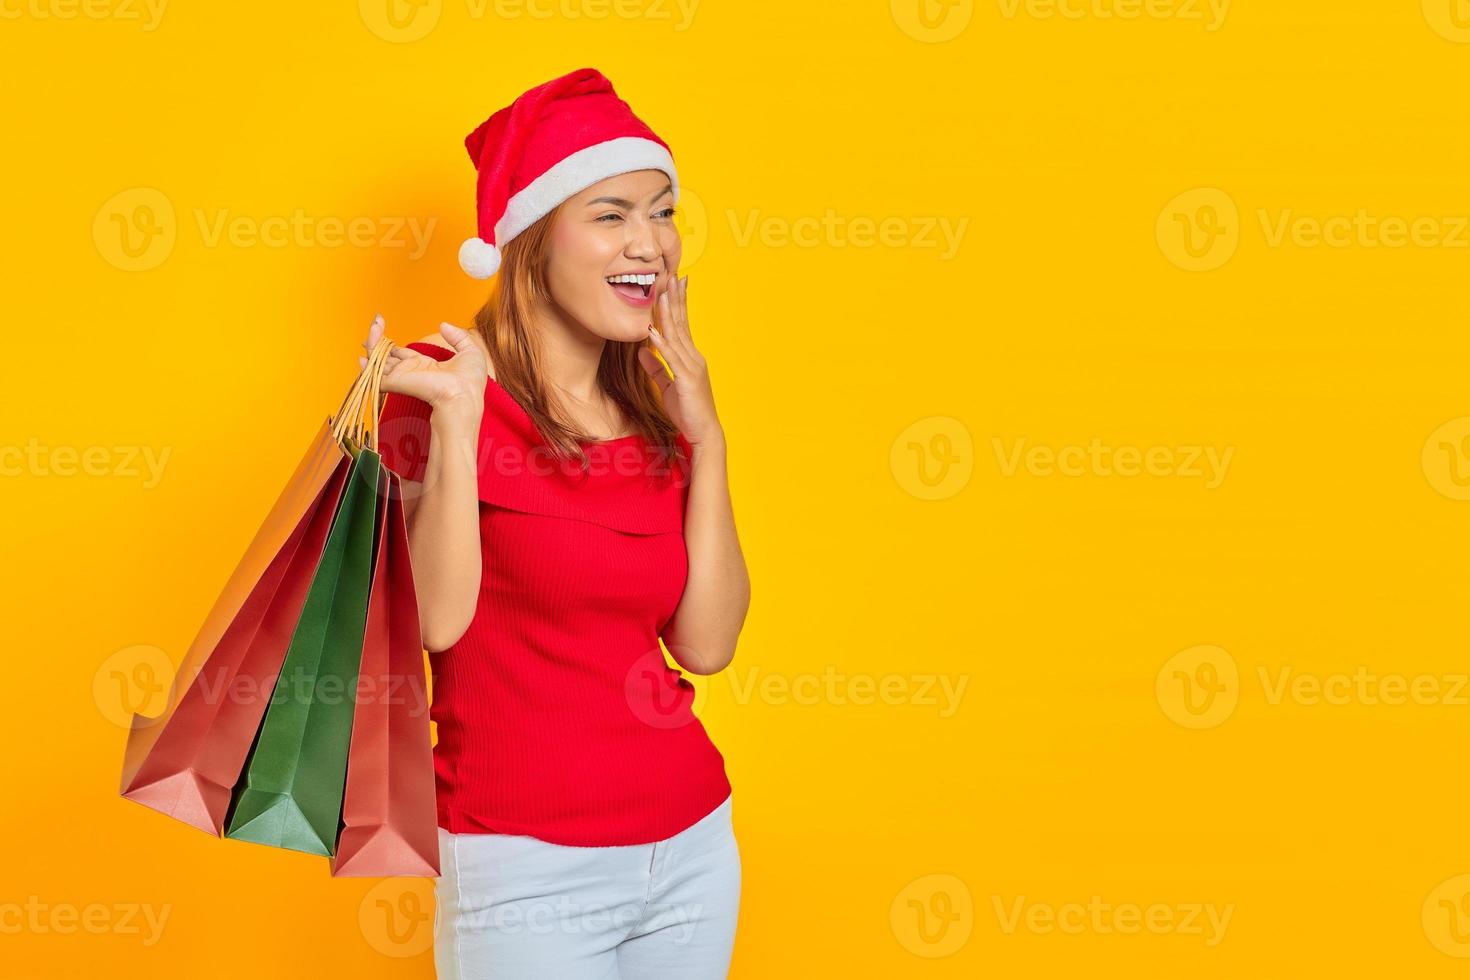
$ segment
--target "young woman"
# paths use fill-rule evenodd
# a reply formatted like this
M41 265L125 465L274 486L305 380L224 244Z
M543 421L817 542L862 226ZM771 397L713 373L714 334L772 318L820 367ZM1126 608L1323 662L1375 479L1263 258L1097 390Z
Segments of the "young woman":
M433 671L434 752L442 876L436 880L435 961L439 978L719 978L728 972L738 913L741 872L724 761L693 711L694 687L663 659L660 638L683 669L709 675L730 664L749 605L749 581L736 533L726 475L726 447L704 359L695 347L687 318L687 279L676 279L682 244L672 219L679 184L667 147L630 112L600 73L586 68L533 89L493 116L465 141L479 172L479 238L465 243L460 262L472 276L498 275L471 332L443 323L438 334L394 350L383 373L379 444L385 464L401 476L422 633ZM378 316L364 346L372 350L385 329Z

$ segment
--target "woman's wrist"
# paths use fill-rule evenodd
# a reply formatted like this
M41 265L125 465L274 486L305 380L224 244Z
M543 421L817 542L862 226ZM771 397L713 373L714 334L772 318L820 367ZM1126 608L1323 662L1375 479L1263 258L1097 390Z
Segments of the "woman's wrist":
M719 430L715 435L703 437L697 442L691 442L692 455L691 462L709 458L723 458L726 453L726 445L723 431Z
M447 406L435 408L430 417L430 438L446 446L460 446L473 458L477 455L483 409L477 410L470 407Z
M448 406L444 408L435 407L430 417L430 444L438 446L441 459L462 461L462 465L471 473L476 471L478 464L480 421L481 412L477 412L470 408L459 408Z
M466 430L472 433L478 433L484 407L482 399L474 399L467 395L453 395L431 403L430 421L432 426L446 430Z

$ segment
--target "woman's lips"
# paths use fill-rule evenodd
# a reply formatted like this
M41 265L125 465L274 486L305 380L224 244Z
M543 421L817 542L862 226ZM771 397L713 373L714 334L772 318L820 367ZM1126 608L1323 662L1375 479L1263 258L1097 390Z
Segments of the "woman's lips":
M643 295L643 287L632 283L609 283L611 289L624 301L635 308L644 309L650 308L653 304L655 297L654 289L650 287L648 295Z

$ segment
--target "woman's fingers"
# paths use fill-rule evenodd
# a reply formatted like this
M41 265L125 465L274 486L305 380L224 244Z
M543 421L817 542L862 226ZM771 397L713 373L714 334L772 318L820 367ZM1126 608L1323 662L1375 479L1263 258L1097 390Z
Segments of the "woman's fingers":
M685 359L674 338L675 328L672 321L672 306L669 293L673 288L671 284L670 289L661 294L656 306L656 318L655 331L651 331L650 336L658 350L663 356L677 378L685 368Z
M447 322L441 322L440 327L441 336L457 351L461 351L473 346L473 342L470 338L469 331Z
M676 349L681 358L689 361L692 350L692 341L689 336L685 308L685 281L676 279L671 284L669 292L668 319L669 326L665 332L669 346Z
M704 360L694 343L689 322L687 303L688 277L685 276L676 295L675 313L677 342L687 363L697 368L702 368Z
M482 354L486 352L485 344L477 331L471 331L446 322L441 322L440 327L441 336L450 344L457 353L462 353L472 350L479 350Z
M673 382L666 368L650 348L640 347L637 355L641 367L651 378L662 393Z
M676 289L674 299L674 315L676 331L681 340L692 339L690 334L687 313L687 291L688 279L687 275L681 280L676 280Z
M692 345L687 322L686 297L687 278L676 281L674 293L671 301L673 318L673 331L676 343L687 358L691 351Z
M385 326L381 314L377 314L371 322L367 339L363 342L363 347L370 353L375 348L381 337ZM367 356L359 356L359 370L365 369L367 365Z
M441 336L447 341L456 353L448 362L451 371L466 372L472 381L478 381L482 374L494 378L492 359L486 342L478 330L468 330L443 321L440 325Z

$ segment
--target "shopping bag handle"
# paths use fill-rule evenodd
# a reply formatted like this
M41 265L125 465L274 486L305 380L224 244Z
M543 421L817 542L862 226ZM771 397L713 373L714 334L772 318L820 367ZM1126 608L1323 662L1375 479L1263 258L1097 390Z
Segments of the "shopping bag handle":
M378 452L378 421L381 410L381 378L389 355L396 345L386 337L379 342L362 373L366 382L361 390L359 402L352 410L345 436L359 446L367 446Z
M396 346L386 335L372 351L338 411L332 418L332 435L338 442L350 447L368 447L376 452L378 447L377 432L380 412L381 378L388 356Z

